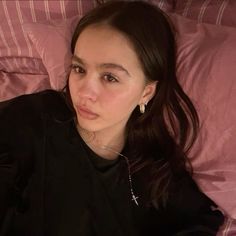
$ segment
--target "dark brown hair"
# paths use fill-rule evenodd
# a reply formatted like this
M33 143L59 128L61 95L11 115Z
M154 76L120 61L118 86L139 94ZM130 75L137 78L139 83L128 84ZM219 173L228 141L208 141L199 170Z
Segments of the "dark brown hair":
M180 175L186 170L186 154L192 145L197 133L198 123L198 117L193 105L178 83L176 76L176 57L175 40L172 28L167 16L158 8L148 3L139 1L111 1L97 7L82 18L78 24L73 36L71 46L72 53L74 52L75 46L80 33L87 27L96 24L106 24L117 30L126 36L132 44L142 65L144 73L149 81L158 81L156 92L154 96L147 106L145 113L141 115L138 108L134 110L127 124L127 136L126 144L127 154L131 159L133 164L132 169L133 173L137 173L143 170L146 174L151 198L157 206L166 201L172 180Z

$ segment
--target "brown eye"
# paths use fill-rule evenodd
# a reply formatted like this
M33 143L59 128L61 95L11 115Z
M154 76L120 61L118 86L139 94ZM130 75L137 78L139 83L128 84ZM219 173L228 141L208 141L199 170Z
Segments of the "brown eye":
M115 83L113 82L118 82L117 78L111 74L109 72L108 74L104 74L103 76L104 80L106 80L108 82Z
M77 64L72 64L71 67L72 70L76 73L82 74L86 72L85 71L82 67Z

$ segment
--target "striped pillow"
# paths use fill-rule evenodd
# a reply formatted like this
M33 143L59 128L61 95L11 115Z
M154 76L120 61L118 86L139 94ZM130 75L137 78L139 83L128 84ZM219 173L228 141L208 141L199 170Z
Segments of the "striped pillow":
M173 10L174 4L174 0L146 0L146 1L158 6L161 9L166 12L172 12Z
M161 9L166 12L171 12L173 11L174 3L175 0L142 0L148 2L149 2L157 6ZM113 1L111 0L98 0L96 1L100 4L110 1ZM129 1L131 0L127 0L125 1Z
M208 23L219 25L223 25L236 27L236 19L235 15L236 11L236 1L234 0L180 0L182 1L175 0L175 8L174 12L188 18L196 20L199 22L203 22Z
M22 25L27 22L40 22L58 19L66 19L76 15L81 16L96 5L96 0L82 0L72 1L68 0L54 1L42 0L40 1L0 1L0 70L8 72L31 73L45 73L45 69L42 64L40 56L23 30ZM34 61L26 67L26 61L30 58L34 58Z
M29 23L23 24L24 31L26 32L29 37L35 48L39 54L49 76L51 88L58 90L62 89L65 85L67 76L71 62L70 42L75 28L79 20L79 16L75 16L65 20L53 21L49 21L42 23Z

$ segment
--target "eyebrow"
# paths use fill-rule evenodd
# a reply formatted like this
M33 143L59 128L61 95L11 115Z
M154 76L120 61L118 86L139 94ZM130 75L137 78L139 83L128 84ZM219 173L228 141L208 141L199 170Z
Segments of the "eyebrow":
M72 55L72 61L75 61L79 63L84 65L85 64L82 59L75 55Z
M122 65L114 63L101 63L103 64L99 65L99 67L104 68L117 69L117 70L125 72L129 77L130 75L127 69L125 69ZM73 60L83 65L86 65L86 63L80 58L76 55L74 55L72 56L72 60Z

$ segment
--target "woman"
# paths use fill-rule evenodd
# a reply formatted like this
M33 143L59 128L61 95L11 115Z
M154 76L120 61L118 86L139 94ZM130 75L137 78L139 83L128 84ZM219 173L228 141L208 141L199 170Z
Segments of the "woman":
M0 183L0 207L1 235L48 235L52 236L77 235L85 236L92 235L200 235L215 235L224 218L213 202L199 190L191 177L191 169L186 156L195 138L198 124L197 114L191 102L177 82L175 72L175 44L174 37L166 16L157 8L145 2L109 2L93 10L80 20L72 39L71 47L73 55L70 75L64 92L48 91L30 95L24 95L1 104L0 145L1 156Z

